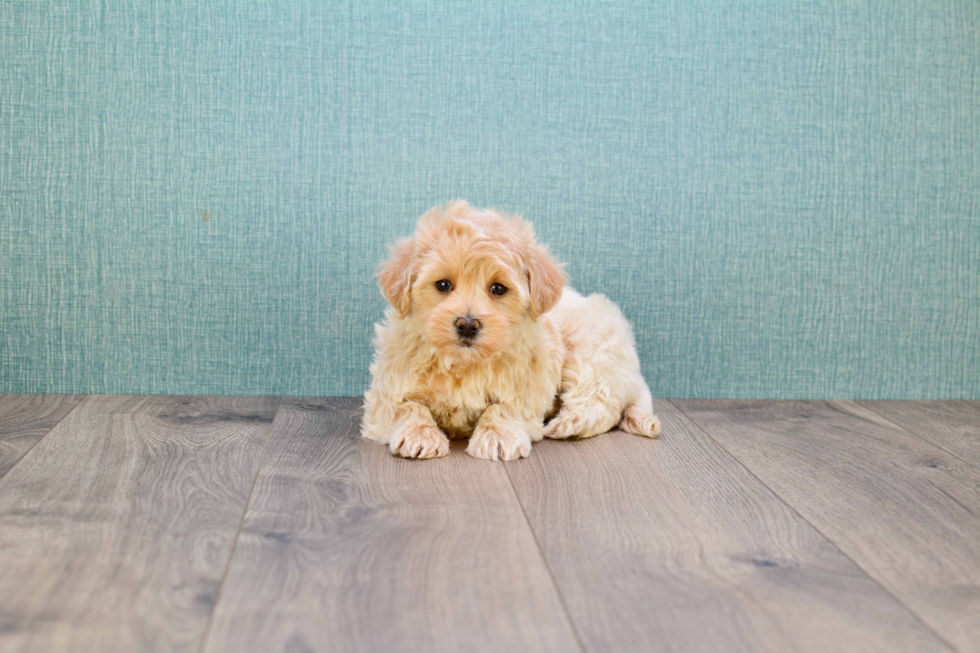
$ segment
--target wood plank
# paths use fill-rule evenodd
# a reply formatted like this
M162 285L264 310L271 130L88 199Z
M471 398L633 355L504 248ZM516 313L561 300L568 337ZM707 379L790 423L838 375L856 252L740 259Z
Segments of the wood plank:
M507 464L508 471L582 639L591 651L910 651L947 650L944 644L898 602L667 402L657 402L654 409L663 421L662 437L655 442L616 431L579 442L546 442L536 445L531 458Z
M42 440L0 483L0 651L191 651L199 647L270 430L277 401L269 398L202 397L93 397L88 397Z
M466 456L458 442L445 459L422 461L393 458L385 448L359 437L361 399L302 399L283 402L206 643L206 651L571 651L579 648L503 466Z
M976 468L894 425L854 402L763 402L687 400L675 402L713 438L937 632L963 652L980 651L980 481Z
M23 394L0 394L0 479L45 435L82 399L83 395L64 394L58 395Z
M980 401L863 401L858 403L903 428L970 463L980 467Z

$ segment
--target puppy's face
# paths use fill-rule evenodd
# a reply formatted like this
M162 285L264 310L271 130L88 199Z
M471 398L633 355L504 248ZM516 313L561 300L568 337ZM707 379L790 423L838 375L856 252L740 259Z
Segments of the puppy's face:
M384 295L403 318L418 320L427 343L442 354L464 362L484 359L508 348L525 320L533 320L551 308L561 295L565 279L560 266L535 242L532 227L518 218L507 218L491 211L475 211L464 202L455 202L446 207L431 210L420 219L415 237L396 246L391 260L380 266L379 277Z
M520 324L529 314L527 295L520 278L520 270L512 253L499 243L468 238L447 238L430 249L422 256L417 277L411 288L411 312L422 325L427 342L444 354L453 354L464 360L489 356L507 347Z

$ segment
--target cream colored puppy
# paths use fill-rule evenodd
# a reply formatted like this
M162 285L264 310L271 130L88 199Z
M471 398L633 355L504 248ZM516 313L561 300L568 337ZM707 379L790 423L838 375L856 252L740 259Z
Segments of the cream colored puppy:
M601 294L584 297L566 286L562 267L536 242L532 226L520 218L472 208L464 201L458 201L430 210L420 218L414 238L399 242L379 269L380 286L391 307L377 326L371 388L366 393L362 435L389 446L391 453L411 458L439 458L449 453L449 438L470 438L466 452L481 459L512 460L529 455L532 443L544 438L592 437L618 426L629 433L656 438L661 425L652 412L651 394L641 374L631 327L617 306Z

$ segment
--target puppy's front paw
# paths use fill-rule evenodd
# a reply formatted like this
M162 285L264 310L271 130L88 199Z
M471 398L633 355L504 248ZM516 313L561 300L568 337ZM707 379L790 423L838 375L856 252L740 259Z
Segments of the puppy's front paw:
M532 444L529 436L523 433L510 432L502 430L483 428L477 428L470 440L465 452L474 457L497 461L509 461L527 457L530 453Z
M418 458L423 459L443 457L449 454L449 440L436 426L421 425L402 426L392 435L389 445L390 450L392 454L408 458Z

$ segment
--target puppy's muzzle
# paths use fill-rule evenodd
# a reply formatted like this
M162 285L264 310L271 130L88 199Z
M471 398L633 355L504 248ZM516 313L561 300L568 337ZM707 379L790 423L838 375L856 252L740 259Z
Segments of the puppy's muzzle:
M472 339L476 337L481 326L479 320L478 320L468 316L458 318L455 323L458 334L465 339Z

